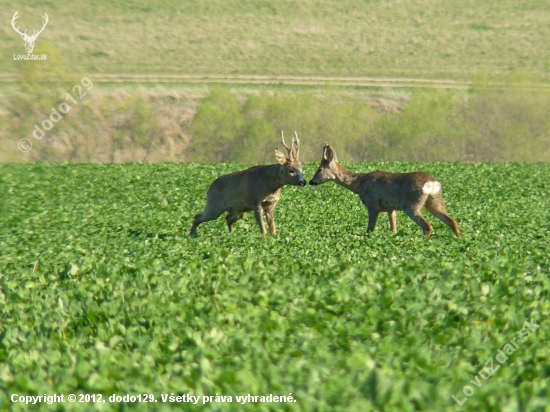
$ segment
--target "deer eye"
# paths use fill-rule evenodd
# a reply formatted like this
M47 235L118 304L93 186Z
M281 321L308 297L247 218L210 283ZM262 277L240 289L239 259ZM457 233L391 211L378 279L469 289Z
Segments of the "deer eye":
M289 175L292 176L296 175L296 172L295 171L291 171L290 170Z

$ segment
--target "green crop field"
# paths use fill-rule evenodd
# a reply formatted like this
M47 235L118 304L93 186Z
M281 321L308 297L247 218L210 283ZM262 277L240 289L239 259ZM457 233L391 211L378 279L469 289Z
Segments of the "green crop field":
M276 212L278 236L262 238L252 215L237 223L234 234L226 231L224 218L200 225L197 239L186 236L194 214L203 211L206 189L216 176L243 168L236 164L140 164L80 165L39 163L0 165L0 410L23 411L31 407L12 402L11 395L100 394L107 403L64 403L65 410L138 410L288 411L545 411L549 400L549 312L550 165L497 163L362 163L347 165L354 170L426 171L442 181L448 211L458 222L465 239L457 240L447 226L428 215L435 228L431 240L424 240L418 227L404 214L398 214L398 235L391 234L387 219L380 218L376 232L365 234L367 215L357 196L331 183L318 187L285 187ZM110 396L152 394L158 403L110 403ZM286 396L284 403L236 401L246 396ZM196 405L170 402L170 395L202 396ZM41 404L32 410L58 410L59 404ZM305 165L306 178L310 178L317 164ZM528 337L525 321L533 328Z

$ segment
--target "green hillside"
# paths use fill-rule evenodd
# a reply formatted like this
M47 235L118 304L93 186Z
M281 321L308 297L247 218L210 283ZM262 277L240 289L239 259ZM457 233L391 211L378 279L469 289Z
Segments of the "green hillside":
M447 2L434 0L416 1L282 1L218 0L203 2L169 0L165 2L131 1L62 2L22 1L16 4L5 2L0 9L0 73L17 73L24 62L14 61L12 55L24 53L23 42L9 24L16 9L20 12L19 24L30 31L41 26L41 14L48 13L51 21L36 42L35 53L40 54L41 48L47 44L58 49L72 70L91 76L97 73L128 74L227 74L365 76L448 78L469 78L479 75L502 76L516 70L534 79L547 81L550 77L550 57L548 46L550 35L550 2L543 0L498 0Z

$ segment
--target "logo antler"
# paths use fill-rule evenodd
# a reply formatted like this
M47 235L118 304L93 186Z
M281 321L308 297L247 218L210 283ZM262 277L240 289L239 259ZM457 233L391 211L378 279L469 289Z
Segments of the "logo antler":
M33 51L35 44L37 38L45 28L49 20L48 14L44 13L45 20L41 29L37 31L38 30L33 30L33 34L31 36L27 35L27 30L21 32L17 26L16 28L16 20L19 18L18 11L16 11L12 18L12 21L11 21L13 29L22 37L25 42L25 47L29 55Z

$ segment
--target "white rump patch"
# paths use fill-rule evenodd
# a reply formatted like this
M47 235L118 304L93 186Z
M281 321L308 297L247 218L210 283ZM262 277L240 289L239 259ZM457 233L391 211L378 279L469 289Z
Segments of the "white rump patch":
M424 184L424 185L422 189L424 193L430 195L434 195L440 192L441 188L441 186L440 182L436 181L429 181Z

